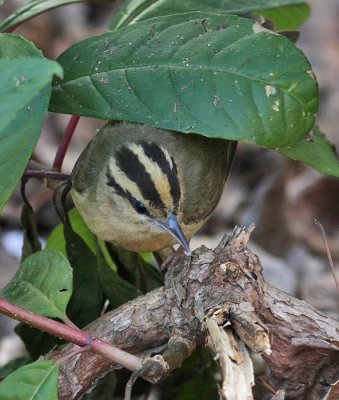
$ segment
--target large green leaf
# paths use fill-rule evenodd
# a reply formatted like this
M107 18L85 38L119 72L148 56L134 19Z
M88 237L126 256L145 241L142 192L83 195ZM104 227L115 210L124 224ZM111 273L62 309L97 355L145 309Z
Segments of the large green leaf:
M77 235L80 236L85 243L92 252L92 253L96 254L96 245L94 237L92 233L88 228L77 209L73 208L68 214L68 217L70 221L72 228ZM46 244L46 248L52 248L62 253L67 256L65 236L64 235L64 227L62 223L59 223L54 229L48 238ZM104 241L98 239L99 246L104 256L105 260L114 271L116 267L114 263L108 252Z
M10 15L4 20L0 24L0 32L3 32L16 25L20 24L25 21L31 18L54 8L74 3L80 2L84 2L86 0L33 0L29 1L21 7L17 9Z
M114 309L127 302L142 294L136 287L127 281L120 277L116 270L111 268L106 261L100 248L98 246L97 251L97 259L98 273L101 286L104 293L107 299L109 300L111 308ZM139 268L136 265L135 268Z
M151 19L111 32L84 40L68 49L58 60L64 68L65 78L54 83L50 109L57 112L85 115L105 119L129 120L177 131L198 133L206 136L227 139L250 141L269 148L282 148L296 144L314 124L314 115L318 106L318 88L309 63L301 51L286 38L266 30L253 21L239 17L201 13L190 13Z
M113 255L113 257L116 262L119 275L130 283L143 293L147 293L154 289L159 287L164 284L163 276L160 271L156 268L140 254L123 249L119 247L111 246L110 251Z
M0 156L0 210L8 199L21 177L40 135L43 122L47 110L50 93L50 86L53 74L61 74L61 68L57 63L43 58L40 52L31 43L20 37L6 34L0 34Z
M73 293L67 308L67 314L74 323L81 328L100 316L103 304L103 295L99 280L97 268L97 259L85 242L79 235L74 232L68 221L64 226L64 233L66 241L66 247L67 255L73 269Z
M5 400L40 400L44 399L53 400L58 400L58 374L59 366L51 361L39 361L22 367L6 377L0 384L0 398Z
M111 30L139 21L154 17L173 14L197 11L213 13L244 14L250 13L263 15L269 17L278 24L279 29L294 29L301 25L309 16L309 7L304 1L298 0L196 0L125 0L112 19L110 26Z
M16 273L14 277L3 290L2 294L5 298L22 307L49 317L57 317L64 320L66 307L71 296L72 290L72 270L66 258L60 253L51 249L46 249L30 256L25 259Z
M281 153L294 160L302 161L307 164L316 169L322 173L339 177L339 158L333 146L316 125L312 130L311 134L301 140L289 149L280 150Z
M64 342L60 339L47 333L32 327L28 325L23 323L18 323L15 327L14 331L20 338L23 342L27 351L33 360L38 359L41 355L45 355L49 351L57 346L64 344Z
M74 232L78 234L84 241L94 254L95 252L95 242L94 237L83 220L80 214L76 208L74 208L68 213L68 217ZM64 226L61 222L54 229L48 238L46 244L46 248L52 248L62 253L67 257L66 244L64 233Z

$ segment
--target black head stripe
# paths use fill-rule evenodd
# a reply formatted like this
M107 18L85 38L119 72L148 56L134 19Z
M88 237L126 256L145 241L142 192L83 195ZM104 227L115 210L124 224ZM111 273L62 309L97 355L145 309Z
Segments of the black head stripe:
M162 149L157 144L153 143L150 144L143 141L142 145L146 156L154 162L158 164L163 173L167 176L170 187L170 190L173 201L174 207L177 208L179 204L181 194L179 181L178 179L177 168L173 158L171 158L172 163L174 168L172 168Z
M113 188L116 194L122 197L124 197L132 204L134 204L135 200L133 196L131 195L129 191L125 190L118 184L114 178L110 173L109 169L108 168L106 175L107 179L107 185Z
M160 196L150 175L146 170L145 166L141 163L137 155L133 151L126 147L122 147L117 153L116 159L118 167L122 170L129 179L137 184L144 199L150 201L155 207L166 208Z

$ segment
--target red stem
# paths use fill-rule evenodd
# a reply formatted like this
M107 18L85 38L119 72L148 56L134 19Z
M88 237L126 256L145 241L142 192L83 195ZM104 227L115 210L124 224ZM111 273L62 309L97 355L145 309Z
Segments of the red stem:
M62 139L59 145L55 158L53 165L53 169L60 172L65 155L72 137L77 125L80 118L80 116L77 116L73 115L70 119L66 128Z
M86 332L79 329L68 326L62 323L27 310L10 302L4 298L0 296L0 312L12 318L27 324L38 329L73 343L81 347L89 347L93 352L102 356L132 371L139 370L142 366L142 362L141 358L114 347L98 338L91 336Z

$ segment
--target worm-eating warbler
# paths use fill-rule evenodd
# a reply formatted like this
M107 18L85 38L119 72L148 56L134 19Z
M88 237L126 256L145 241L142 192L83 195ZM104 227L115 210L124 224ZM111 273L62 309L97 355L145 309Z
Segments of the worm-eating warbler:
M188 241L208 218L219 202L232 162L236 146L235 142L217 139L210 139L194 134L182 134L138 124L122 122L109 122L99 131L80 156L72 172L72 199L89 228L100 238L131 251L137 252L146 251L156 251L180 243L184 248L186 253L190 253Z

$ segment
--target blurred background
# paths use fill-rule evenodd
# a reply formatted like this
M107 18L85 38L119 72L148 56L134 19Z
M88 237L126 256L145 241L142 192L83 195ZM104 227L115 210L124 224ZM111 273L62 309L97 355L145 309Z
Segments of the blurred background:
M213 216L192 241L193 248L203 244L213 248L225 233L230 232L234 226L255 223L256 227L251 239L250 246L261 259L266 280L281 289L308 302L336 318L339 313L339 297L326 255L321 235L313 222L315 217L324 227L334 262L339 264L339 179L323 176L305 165L286 159L279 154L240 142L234 167L219 206ZM302 28L298 45L310 61L320 86L320 109L318 115L318 124L339 150L339 135L337 131L339 120L339 1L308 0L312 10L312 16ZM55 58L72 43L94 34L104 32L114 10L119 5L118 1L111 5L81 4L72 5L48 12L29 21L15 31L35 43L48 58ZM22 202L18 189L0 215L0 290L11 278L19 265L22 243L20 217ZM27 196L36 213L41 239L45 239L59 221L51 202L51 191L42 187L40 183L31 181L27 187ZM69 118L64 115L49 114L39 143L34 153L34 159L50 168L53 161L58 144ZM81 118L65 160L63 172L70 173L78 156L97 130L105 122L87 118ZM12 333L15 322L0 316L0 365L23 351L18 338ZM4 17L22 4L22 0L10 0L0 8L0 18Z

